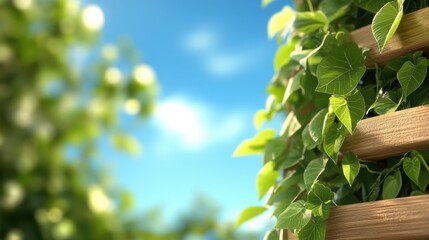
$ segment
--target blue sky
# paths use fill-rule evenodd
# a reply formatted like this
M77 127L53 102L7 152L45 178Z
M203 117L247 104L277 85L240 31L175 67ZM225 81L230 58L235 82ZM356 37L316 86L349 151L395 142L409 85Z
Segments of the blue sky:
M94 1L84 1L97 4L103 9L105 20L101 43L113 43L122 36L130 37L141 54L143 61L155 69L161 87L158 108L154 116L144 125L133 125L128 127L143 144L143 154L138 159L122 154L113 155L115 166L114 172L120 185L130 190L135 196L137 209L143 211L156 207L162 207L168 219L186 210L197 194L203 194L211 197L221 208L224 218L234 218L245 207L258 204L255 183L255 177L261 166L261 157L231 158L232 152L243 139L251 137L256 133L252 123L253 113L264 106L266 97L265 88L273 74L272 60L277 47L275 41L269 41L266 32L266 25L270 16L290 1L280 0L262 10L259 0L214 0L210 1L190 0ZM272 125L276 127L280 126L280 120L275 120Z

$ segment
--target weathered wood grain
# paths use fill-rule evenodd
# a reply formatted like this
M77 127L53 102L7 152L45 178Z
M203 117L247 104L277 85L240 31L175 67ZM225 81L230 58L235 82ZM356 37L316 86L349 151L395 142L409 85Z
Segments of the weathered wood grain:
M358 124L352 136L347 136L344 144L341 150L342 154L350 151L354 152L360 159L367 160L378 160L402 154L412 150L425 149L429 149L429 105L425 105L371 118L362 120Z
M419 50L429 50L429 8L425 8L403 16L402 20L396 32L382 53L379 52L377 43L376 42L371 31L371 26L369 25L356 30L351 33L351 38L361 47L368 47L370 50L370 59L365 63L373 66L374 62L380 65L383 65L389 61L407 53Z
M429 239L429 195L393 199L374 202L362 203L332 208L330 217L327 221L327 239L337 240L380 239L389 239L393 240L402 239Z

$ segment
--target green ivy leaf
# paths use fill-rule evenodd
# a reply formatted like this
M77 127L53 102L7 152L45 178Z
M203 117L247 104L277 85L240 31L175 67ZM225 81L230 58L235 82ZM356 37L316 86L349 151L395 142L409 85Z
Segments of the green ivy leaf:
M346 134L345 133L345 129L339 124L334 122L329 128L328 128L323 141L323 148L326 154L336 163L338 158L338 153L340 150L345 139Z
M262 7L266 7L267 6L273 2L275 1L273 0L262 0L261 3Z
M267 129L258 133L254 138L245 140L238 145L233 154L233 158L234 157L257 154L263 153L266 143L271 139L275 137L276 133L277 132L273 129Z
M261 214L267 210L267 208L265 207L257 206L253 206L245 209L241 212L235 225L236 229L238 227L245 222L246 222Z
M390 175L385 178L383 185L383 190L382 195L383 199L391 199L396 197L399 193L402 186L402 179L400 171L396 171L393 175Z
M259 172L257 176L257 189L259 197L259 199L261 199L269 189L277 183L277 180L279 176L279 172L275 169L275 162L271 161L265 164Z
M312 188L308 194L307 201L307 208L312 209L321 205L328 204L330 204L334 198L334 192L332 192L330 188L324 185L319 183L315 183Z
M365 102L362 95L358 90L356 93L346 98L341 96L334 96L330 97L330 105L333 109L335 114L341 122L346 128L352 134L356 126L358 121L359 121L364 117L365 113Z
M301 125L296 116L294 112L289 112L282 126L280 133L281 136L289 137L295 134L301 127Z
M307 189L310 190L319 177L323 172L327 163L328 159L315 159L310 161L310 162L307 166L304 171L304 183Z
M328 187L324 185L319 183L315 183L313 187L310 191L307 196L308 201L307 202L306 208L312 210L313 215L322 217L323 219L327 219L329 216L330 211L331 203L334 197L334 193Z
M263 239L264 240L278 240L280 239L280 235L279 230L275 229L271 229L273 230L268 231L265 235Z
M277 228L288 229L292 230L295 229L301 229L310 221L311 217L311 211L307 210L305 207L305 203L303 200L299 200L289 205L289 207L281 214L280 214L275 227Z
M287 150L285 155L283 159L279 159L279 161L277 161L281 166L281 168L289 168L296 165L298 163L304 159L304 155L305 149L300 135L296 135L298 136L294 136L291 140L291 144Z
M288 42L280 47L277 51L275 55L274 62L274 67L275 71L279 71L280 70L282 66L286 65L290 61L291 53L294 51L296 42L295 38L290 38Z
M418 181L419 184L418 185L420 190L422 191L426 191L426 189L429 183L429 173L423 168L421 168Z
M267 117L267 112L264 110L258 110L254 115L253 121L255 129L259 130L262 126L265 121L267 121L268 115Z
M319 145L320 145L322 141L322 137L323 125L326 114L327 116L328 110L326 109L322 109L315 115L308 125L309 127L309 133L314 142L318 143L316 144Z
M377 114L381 115L393 112L395 112L398 107L399 107L399 103L394 102L392 99L386 96L387 97L382 97L378 98L370 108L369 110L374 109L374 110Z
M285 104L293 93L301 88L301 84L300 84L303 73L301 72L289 79L287 87L286 86L284 97L282 103Z
M406 157L403 160L403 169L405 173L412 181L418 185L418 181L421 167L420 160L418 157L412 157L414 158Z
M322 218L318 217L313 217L306 226L299 231L298 236L300 240L323 240L325 239L326 231L326 226L325 222Z
M358 84L366 70L366 68L363 62L362 50L358 48L355 43L350 42L342 45L324 57L317 68L318 85L315 91L331 94L345 95L354 90Z
M319 9L323 12L324 12L330 22L331 22L345 15L347 12L350 6L352 1L350 0L338 0L334 1L330 0L323 0L319 5Z
M416 90L423 82L425 78L427 73L428 63L427 59L424 57L419 57L417 63L418 64L414 64L410 61L405 62L400 69L397 74L397 78L401 85L403 90L404 97L406 97Z
M373 13L377 13L384 5L393 0L375 0L377 1L371 0L354 0L354 2L357 6Z
M391 1L384 5L376 14L373 19L371 26L372 31L375 39L378 45L380 53L383 51L388 42L392 37L398 27L403 15L403 0L396 1Z
M274 210L273 215L277 218L295 199L301 192L297 186L294 186L294 187L286 189L280 192L273 192L273 193L270 197L269 201L267 201L267 204L277 203Z
M294 17L294 13L293 9L288 6L285 6L282 10L272 15L268 23L267 32L268 30L268 37L271 39L279 33L282 32L293 19ZM265 5L267 5L273 0L263 0L268 3ZM264 6L264 1L263 4Z
M329 108L329 109L323 121L322 134L322 140L324 139L327 134L327 133L330 128L335 122L336 117L334 112L332 108Z
M112 137L112 144L117 148L120 150L124 151L133 155L138 156L141 154L142 150L141 146L138 140L131 136L123 134L119 134Z
M286 137L281 136L270 140L267 143L265 147L264 158L264 164L266 164L271 161L277 161L283 156L287 146Z
M314 12L297 12L296 15L296 20L295 18L294 26L297 32L308 33L306 34L311 33L317 30L325 28L328 24L328 20L325 14L321 11L316 11Z
M342 161L342 165L343 173L348 182L351 187L353 183L360 170L360 164L358 159L356 155L352 152L349 153L344 155Z
M317 145L317 144L313 139L310 134L309 129L309 125L306 125L306 126L303 130L301 134L303 134L302 135L303 142L305 149L309 150L314 149Z

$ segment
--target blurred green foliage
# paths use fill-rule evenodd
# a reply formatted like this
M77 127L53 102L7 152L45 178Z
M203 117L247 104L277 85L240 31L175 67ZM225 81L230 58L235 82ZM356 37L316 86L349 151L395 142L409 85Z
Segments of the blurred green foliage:
M94 163L101 138L109 137L113 147L137 155L142 152L137 140L121 131L122 121L131 119L125 115L135 115L141 118L147 117L153 111L157 90L155 73L148 65L140 64L138 55L126 40L99 48L95 42L104 22L102 10L94 5L81 7L77 0L0 0L0 239L14 240L55 239L257 239L254 235L234 233L232 225L222 226L217 221L217 209L203 201L198 200L189 212L178 219L176 227L163 224L161 212L154 210L138 217L132 212L133 198L129 193L111 185L108 174L104 174Z

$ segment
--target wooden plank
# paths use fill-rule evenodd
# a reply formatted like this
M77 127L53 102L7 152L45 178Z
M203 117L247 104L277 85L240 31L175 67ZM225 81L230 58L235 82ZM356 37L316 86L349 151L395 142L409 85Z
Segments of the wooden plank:
M426 105L418 107L412 108L384 115L362 120L358 124L352 136L347 136L344 144L341 150L342 154L351 151L356 153L359 158L365 160L377 160L384 159L388 157L397 156L412 150L425 149L429 149L429 105Z
M371 26L366 26L356 30L351 33L351 38L361 47L368 47L370 50L370 54L372 61L370 60L365 64L369 65L373 65L375 61L378 65L383 65L389 61L407 53L419 50L429 51L429 8L424 8L406 15L403 18L396 32L382 53L379 53L378 46L371 31Z
M420 196L410 197L348 205L332 208L330 217L327 221L327 235L326 239L344 240L373 239L390 239L394 240L405 239L429 239L429 194Z

